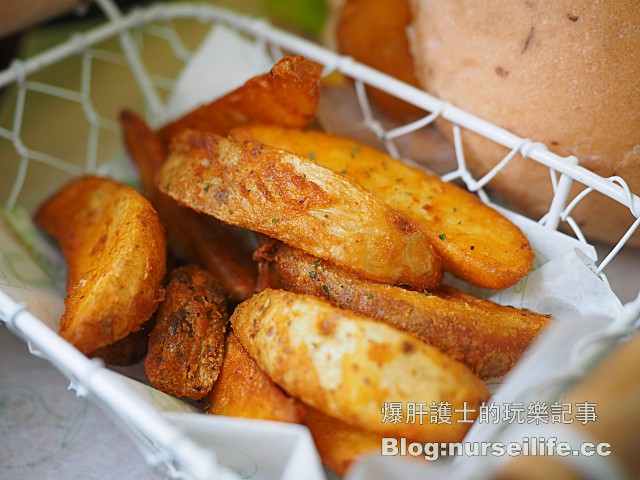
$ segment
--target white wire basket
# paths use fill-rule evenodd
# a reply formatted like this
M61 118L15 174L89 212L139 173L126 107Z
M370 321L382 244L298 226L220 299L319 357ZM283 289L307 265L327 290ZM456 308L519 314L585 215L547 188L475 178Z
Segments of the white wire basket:
M104 23L26 60L17 60L0 75L0 86L12 93L2 109L13 113L0 121L0 143L4 143L6 174L0 181L0 198L7 213L23 208L28 212L64 182L83 173L108 174L114 154L121 148L116 118L119 108L130 107L147 110L149 119L165 118L167 96L173 85L176 72L190 59L200 38L186 40L181 25L187 21L190 31L205 32L214 24L223 24L243 34L275 61L286 52L305 56L323 65L325 74L337 71L352 79L358 104L362 114L362 126L375 134L392 156L400 157L396 142L398 138L427 127L439 117L452 123L457 167L442 178L446 181L460 180L484 201L491 203L485 188L517 154L548 167L554 195L547 212L538 222L552 232L563 222L573 231L578 243L588 245L571 213L577 204L592 191L605 195L627 207L635 220L619 241L594 268L602 282L608 282L603 270L619 252L640 224L640 200L620 177L604 178L579 166L576 158L558 156L534 140L520 137L358 62L271 26L266 21L244 17L212 5L167 4L151 6L122 15L110 0L97 0L107 19ZM175 478L237 478L235 473L220 465L215 454L158 411L118 375L82 355L35 315L34 306L16 293L15 285L0 282L0 320L13 332L27 342L32 353L47 359L68 377L77 393L97 399L136 439L150 465L163 467ZM614 346L636 330L640 313L640 299L623 307L615 321L583 338L574 348L569 367L532 388L530 393L556 397L581 378ZM79 140L73 152L50 152L47 147L48 126L42 124L38 130L25 130L25 118L39 114L29 106L33 96L43 96L77 110L85 122L81 130L72 132ZM369 103L365 86L372 86L425 110L424 118L385 130ZM465 130L474 132L508 149L509 153L481 178L476 179L466 166L461 132ZM94 73L106 65L118 69L136 85L136 95L104 102L105 84L96 89ZM157 59L145 57L146 46L151 40L163 43L173 57L163 57L161 64L173 64L173 71L158 69ZM47 73L54 68L65 68L74 73L73 87L56 84ZM585 188L569 202L568 198L572 184L582 184ZM459 468L454 478L470 478L469 466ZM23 194L28 190L40 192L36 196ZM306 478L321 478L317 471Z

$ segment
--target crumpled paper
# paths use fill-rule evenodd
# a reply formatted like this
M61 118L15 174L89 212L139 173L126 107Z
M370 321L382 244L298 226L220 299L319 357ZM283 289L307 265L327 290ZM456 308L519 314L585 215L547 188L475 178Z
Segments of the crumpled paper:
M620 302L592 268L595 250L557 231L552 231L522 216L505 212L526 234L536 252L535 270L515 286L500 292L482 291L453 279L449 279L467 291L519 308L524 307L554 316L555 325L549 328L524 360L496 387L494 399L507 402L554 371L581 337L611 321L620 312ZM165 413L166 418L186 431L201 444L212 448L222 464L233 469L245 478L325 479L308 431L304 427L277 423L208 416L190 413ZM0 287L16 300L26 302L33 313L56 330L59 316L62 311L59 264L56 253L45 247L37 233L22 214L13 212L0 223ZM167 118L172 118L242 84L247 78L271 68L272 60L266 51L244 37L223 26L216 26L180 76L167 109ZM385 478L414 478L423 471L423 464L415 461L407 462L386 458L374 458L361 460L346 478L350 480ZM147 399L158 411L174 411L178 401L137 382L135 387L144 391ZM469 434L469 439L480 440L491 437L491 429L485 425L475 425ZM440 470L445 479L448 466L443 465L436 469L427 464L424 473L436 478ZM101 172L115 174L120 170L115 161L113 172Z
M232 29L221 24L214 27L187 64L178 78L167 105L164 121L175 119L199 106L228 93L252 77L269 70L273 64L271 58L262 50L245 38L240 36Z

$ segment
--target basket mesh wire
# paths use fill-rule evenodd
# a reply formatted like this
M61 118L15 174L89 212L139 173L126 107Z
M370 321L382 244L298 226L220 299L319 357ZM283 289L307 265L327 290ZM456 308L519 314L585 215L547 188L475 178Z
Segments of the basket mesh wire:
M547 166L554 195L547 212L538 222L553 230L564 221L581 243L587 243L571 213L578 203L595 190L627 206L634 219L626 233L598 265L597 271L606 282L602 272L640 225L640 201L620 177L602 178L577 166L577 159L560 157L548 151L545 145L514 135L356 62L274 28L263 21L241 17L217 7L201 5L158 5L121 15L110 0L99 0L99 4L108 19L104 24L83 33L77 33L61 45L24 60L17 60L5 71L0 73L0 88L6 87L0 118L0 147L5 175L0 178L0 200L7 211L20 206L30 211L69 178L85 173L112 174L118 167L117 154L122 150L117 121L118 110L125 106L146 113L151 122L164 116L164 105L177 74L194 52L199 42L215 22L221 22L243 33L276 61L285 51L304 55L324 65L326 75L336 70L351 78L362 117L361 127L374 133L393 157L400 157L396 141L401 137L425 128L440 117L452 122L456 166L442 177L446 181L459 180L484 201L490 201L485 188L517 154ZM639 301L626 306L621 319L606 331L591 336L574 350L572 369L537 388L563 388L585 375L602 354L631 332L640 307ZM424 109L424 117L410 123L385 128L370 104L366 89L367 84L374 86ZM506 147L510 151L484 176L476 179L466 165L462 137L464 128L478 133ZM165 463L175 477L180 475L171 454L157 452L149 457L150 463ZM573 182L584 184L584 189L569 202L568 195ZM36 198L25 195L26 189L39 192ZM73 120L73 129L59 119Z

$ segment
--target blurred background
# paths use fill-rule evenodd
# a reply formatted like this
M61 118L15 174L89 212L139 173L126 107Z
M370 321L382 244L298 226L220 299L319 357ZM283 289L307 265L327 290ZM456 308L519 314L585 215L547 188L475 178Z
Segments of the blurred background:
M96 4L74 0L26 0L18 2L10 0L0 0L0 69L4 68L16 57L24 58L65 38L65 31L87 29L104 19ZM209 0L204 2L229 8L253 16L267 17L274 23L307 37L316 38L320 36L327 21L332 4L337 3L333 0ZM117 5L125 12L133 8L154 3L171 3L166 0L157 2L128 0L117 0Z

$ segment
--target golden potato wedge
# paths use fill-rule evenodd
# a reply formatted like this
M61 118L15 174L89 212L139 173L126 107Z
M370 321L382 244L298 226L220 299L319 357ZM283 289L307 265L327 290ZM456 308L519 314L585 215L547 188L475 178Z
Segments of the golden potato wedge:
M354 142L349 139L315 131L308 131L256 125L236 128L231 135L239 141L250 140L290 151L299 155L312 156L318 164L340 173L361 185L412 221L426 234L442 258L445 269L471 283L486 288L503 289L514 284L530 271L535 256L525 236L516 226L495 210L483 204L475 195L406 164L370 147Z
M212 273L233 301L242 301L254 292L256 278L256 268L251 259L250 249L246 248L246 232L215 220L176 206L173 200L168 199L156 189L153 180L166 158L165 151L171 137L187 128L194 128L224 134L232 127L256 121L281 125L303 127L313 120L319 101L321 65L300 57L286 57L279 61L270 72L254 77L239 88L207 105L201 107L164 127L157 134L148 127L142 118L127 110L121 112L120 119L126 146L139 171L142 185L167 226L170 244L177 253L190 261L199 263Z
M264 262L260 267L261 271L269 274L269 284L297 293L314 295L327 300L335 305L386 323L398 329L409 333L440 350L452 358L464 364L482 379L502 376L511 369L538 334L550 321L548 316L499 305L493 302L468 295L450 287L441 286L432 293L420 293L359 278L334 265L279 242L271 241L261 247L256 254L255 258Z
M349 466L360 456L366 454L379 453L381 449L381 435L348 424L336 418L329 416L310 406L304 404L304 422L310 431L323 464L341 476L345 474Z
M278 290L266 289L238 306L231 318L233 328L243 346L273 380L291 395L329 415L355 426L390 436L402 436L421 441L454 442L462 439L471 424L458 421L464 419L462 410L466 404L467 420L471 421L477 416L479 404L489 396L486 386L464 366L421 341L388 325L331 305L315 297ZM449 402L453 412L451 424L433 423L399 423L383 422L382 409L387 401L411 403Z
M182 204L228 223L266 234L343 266L348 269L378 281L411 285L415 288L431 288L439 283L442 273L439 259L427 239L415 226L364 189L346 178L307 159L284 151L250 142L240 144L235 141L204 132L187 131L174 141L168 162L164 165L157 179L159 189Z
M302 410L295 400L284 393L266 374L249 355L240 343L234 333L230 332L226 340L225 355L220 374L211 391L204 399L204 409L206 413L229 416L295 423L301 423Z
M228 321L227 303L220 287L208 272L195 265L189 265L172 270L167 288L165 301L160 304L156 316L156 323L149 336L148 352L145 361L145 372L150 384L160 391L180 397L185 397L197 400L203 398L212 388L219 374L223 360L225 335Z
M412 21L411 9L408 0L346 0L341 9L336 30L336 35L339 51L361 62L419 88L418 80L414 72L414 64L406 32ZM426 114L422 110L380 90L368 86L367 90L376 104L381 107L386 114L403 121L409 121Z
M87 176L76 179L64 186L41 206L35 216L35 223L58 241L68 265L65 311L60 322L60 334L82 352L88 354L113 343L140 329L142 324L149 319L164 296L162 285L166 267L166 243L164 230L156 212L150 203L133 188L105 178Z
M225 225L213 218L198 214L189 209L180 207L175 201L162 193L155 187L154 178L164 163L166 157L160 138L150 129L142 118L130 111L125 110L120 113L120 119L125 145L139 172L142 186L157 210L168 231L169 243L175 253L191 262L200 264L213 275L217 283L221 285L231 300L238 302L248 298L255 290L257 273L255 264L251 258L251 250L243 237L246 233L237 228Z
M193 129L212 132L224 135L233 127L248 123L257 123L274 124L292 127L305 127L315 118L320 92L321 65L297 56L283 58L274 65L270 72L252 78L236 90L175 120L159 130L160 137L165 146L169 144L172 137L187 129Z

